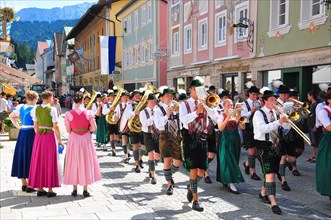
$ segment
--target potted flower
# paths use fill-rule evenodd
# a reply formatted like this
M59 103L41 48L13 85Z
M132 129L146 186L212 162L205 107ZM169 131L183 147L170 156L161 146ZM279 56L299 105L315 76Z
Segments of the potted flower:
M9 135L9 140L17 140L19 132L19 128L18 130L11 121L8 115L4 120L5 128L8 131ZM18 123L21 124L20 120L18 120Z
M14 10L14 9L9 7L5 7L0 9L0 19L2 22L2 35L3 40L7 40L7 35L6 37L7 29L7 23L9 23L13 21L15 17Z

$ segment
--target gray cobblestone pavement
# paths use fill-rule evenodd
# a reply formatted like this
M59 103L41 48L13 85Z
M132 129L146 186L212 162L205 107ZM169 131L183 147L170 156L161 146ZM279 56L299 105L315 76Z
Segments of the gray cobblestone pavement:
M243 149L240 164L246 182L236 185L241 194L237 195L232 194L222 188L221 184L215 182L216 160L211 163L210 173L213 183L208 185L202 180L199 184L199 190L200 199L205 210L200 213L192 210L186 198L188 178L188 173L182 168L174 175L175 185L174 193L171 197L166 195L166 182L163 175L161 162L156 168L157 172L157 185L150 185L148 175L148 165L138 174L134 172L134 163L132 158L129 164L122 163L124 157L121 148L117 147L117 157L112 157L110 152L106 152L96 149L99 160L103 177L100 181L88 187L92 196L84 199L82 195L82 187L77 188L79 196L73 198L70 194L72 190L72 186L63 186L54 190L59 194L55 198L37 197L36 193L30 194L20 191L21 185L20 180L10 177L13 153L15 145L15 141L8 141L8 136L1 135L0 140L4 148L0 150L0 166L1 176L0 203L1 207L0 212L1 219L331 219L331 201L326 197L319 196L315 188L315 164L311 164L305 161L312 154L309 146L297 163L302 176L296 177L287 171L288 184L291 188L291 192L286 192L281 189L279 181L277 184L277 192L278 202L283 212L281 216L273 215L270 206L259 201L258 196L262 182L251 180L249 176L244 174L242 164L248 153ZM63 139L66 140L66 136L62 117L60 122ZM261 177L261 170L258 164L257 172ZM143 157L144 161L147 161L147 157Z

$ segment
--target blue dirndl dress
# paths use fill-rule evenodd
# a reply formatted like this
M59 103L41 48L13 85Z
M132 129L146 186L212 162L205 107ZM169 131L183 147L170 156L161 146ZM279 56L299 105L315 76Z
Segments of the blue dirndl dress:
M33 126L34 123L30 114L31 110L36 106L28 106L24 105L19 109L20 115L20 119L22 123L22 128L20 129L18 138L16 143L13 160L11 176L19 178L28 178L29 176L30 164L33 146L35 136L35 132Z

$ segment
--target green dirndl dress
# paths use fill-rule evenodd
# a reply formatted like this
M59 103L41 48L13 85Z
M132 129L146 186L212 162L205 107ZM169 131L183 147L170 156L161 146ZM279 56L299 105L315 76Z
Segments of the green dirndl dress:
M107 130L107 122L105 118L105 115L103 115L99 117L97 127L96 141L99 143L107 143L109 142L109 138Z
M224 184L245 182L241 172L238 164L239 162L241 150L241 144L240 137L237 131L238 123L235 121L230 120L226 126L226 127L222 132L222 138L219 144L218 151L218 157L220 162L217 167L217 169L220 175L217 181Z
M316 159L316 184L317 192L318 192L322 195L327 196L331 196L331 132L323 132L323 137L318 147L318 149Z

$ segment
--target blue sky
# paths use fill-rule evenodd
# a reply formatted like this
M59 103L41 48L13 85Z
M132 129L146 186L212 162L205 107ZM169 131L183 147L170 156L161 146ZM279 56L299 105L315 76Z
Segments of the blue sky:
M23 8L35 7L40 8L47 8L62 7L70 5L74 5L79 4L85 2L97 2L97 0L0 0L0 6L2 7L4 6L13 7L15 11L19 11Z

